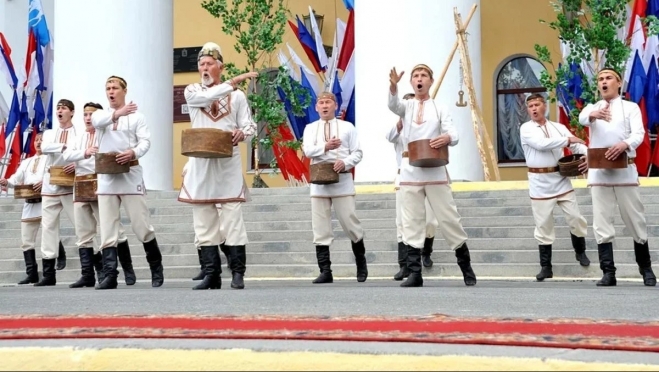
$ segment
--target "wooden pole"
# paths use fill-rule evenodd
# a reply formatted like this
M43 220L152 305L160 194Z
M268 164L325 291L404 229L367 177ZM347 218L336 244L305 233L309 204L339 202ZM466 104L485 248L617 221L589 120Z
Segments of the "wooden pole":
M434 100L436 96L445 76L450 65L458 48L459 43L458 39L456 39L442 71L441 71L436 83L433 89L431 96ZM466 21L464 24L463 28L465 31L469 24L469 23L477 8L477 4L474 4L470 10Z
M456 8L454 8L454 17L463 67L463 75L465 84L468 92L474 131L483 167L484 177L486 181L490 181L489 167L487 161L487 157L483 146L483 142L487 145L490 158L494 172L496 182L500 180L500 174L495 160L495 155L492 143L488 133L483 124L484 121L476 98L476 94L473 82L472 68L469 56L464 26L461 20L461 17ZM485 140L481 139L481 131Z

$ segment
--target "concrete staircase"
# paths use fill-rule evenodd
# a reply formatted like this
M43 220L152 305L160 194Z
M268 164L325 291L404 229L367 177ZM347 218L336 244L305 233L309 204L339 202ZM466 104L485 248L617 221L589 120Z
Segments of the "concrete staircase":
M521 277L533 279L539 269L537 243L533 238L534 224L527 190L460 192L454 194L463 224L468 234L473 268L478 277ZM312 240L310 202L307 188L252 189L252 200L243 207L250 243L247 247L247 278L314 278L318 272ZM194 237L191 206L176 201L177 192L148 192L152 220L163 255L166 279L188 280L199 271L198 257L193 245ZM398 271L395 223L395 194L360 194L357 198L357 211L366 231L365 240L370 277L391 277ZM553 262L555 277L596 278L601 276L592 229L592 207L589 189L576 189L581 209L588 221L587 253L592 262L591 267L583 268L575 261L567 226L560 210L556 211L556 241L554 245ZM0 284L15 283L24 277L24 265L20 245L20 221L22 201L0 197ZM618 277L640 278L634 259L632 239L618 215L615 220L618 238L614 245ZM334 219L335 240L331 258L335 277L354 278L356 272L349 241ZM62 217L62 238L67 251L68 261L66 269L57 273L58 282L73 282L81 275L72 222ZM659 242L659 188L645 187L640 189L646 208L650 248L654 260ZM438 233L433 256L436 265L423 271L427 277L462 277L455 259ZM150 276L142 245L133 236L128 221L124 218L138 281L146 281ZM223 263L223 276L227 278L227 270ZM40 251L36 249L41 272Z

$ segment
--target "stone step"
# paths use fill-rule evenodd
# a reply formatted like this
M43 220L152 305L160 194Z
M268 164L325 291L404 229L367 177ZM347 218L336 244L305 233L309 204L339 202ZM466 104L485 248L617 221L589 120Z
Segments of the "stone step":
M534 228L530 225L520 227L464 227L469 238L487 238L491 239L510 238L526 238L533 235ZM276 230L266 231L248 231L248 238L250 242L269 241L276 239L285 239L289 241L302 241L311 242L313 238L312 230L290 230L286 231ZM156 235L159 243L186 243L194 241L194 231L186 227L179 232L164 232L158 227ZM365 236L369 239L383 241L396 241L396 232L394 228L380 229L365 229ZM14 230L10 230L11 234L0 230L0 244L4 247L17 247L20 242L20 235ZM73 228L61 228L62 239L73 238L74 234ZM555 229L556 236L569 236L569 227L560 226ZM626 228L622 226L615 226L616 236L620 237L629 235ZM659 236L659 225L648 226L648 236ZM340 229L334 229L334 239L344 239L348 236ZM588 227L588 236L593 237L592 227Z
M508 251L524 251L535 252L536 257L538 243L532 238L520 239L469 239L468 244L471 251L496 251L504 253ZM295 255L299 253L316 252L311 241L267 241L265 242L252 242L246 246L249 253L275 253L283 255ZM190 254L196 250L192 241L183 243L171 244L160 244L161 252L167 255ZM384 251L397 252L397 244L395 240L387 241L377 241L368 238L365 242L367 251ZM1 247L0 252L0 259L22 259L22 254L19 248L12 247ZM332 252L351 252L351 245L348 239L334 240L331 248ZM628 237L621 237L613 243L616 251L620 250L633 249L632 239ZM557 238L553 245L554 251L566 250L570 251L572 247L570 238ZM74 238L68 236L63 242L68 256L74 257L78 256ZM133 255L143 254L142 244L137 241L133 236L129 235L129 245ZM435 252L450 251L444 240L436 238L434 245ZM597 247L596 242L591 238L587 238L586 243L589 254L596 255ZM659 237L649 237L649 245L652 250L659 246ZM41 255L38 244L37 249L37 255ZM534 258L530 262L538 259Z
M319 271L317 266L307 265L248 265L246 272L247 288L251 278L294 278L311 280L317 276ZM535 276L539 271L539 266L536 262L532 264L477 264L471 265L477 277L518 277L526 278L530 281L535 281ZM601 278L602 274L597 265L582 267L575 263L553 264L553 272L555 277L589 278L595 281ZM423 268L425 277L452 278L462 278L459 267L454 263L448 264L436 264L430 269ZM165 281L164 287L168 286L168 279L179 279L188 280L199 273L199 265L192 266L173 266L164 268ZM390 264L369 264L369 278L391 278L398 270L398 266L395 262ZM336 278L355 278L356 272L355 264L337 264L332 266L333 274ZM617 269L616 276L620 278L631 278L640 279L637 264L616 264ZM80 275L80 271L68 268L57 272L58 286L64 286L77 280ZM25 277L24 271L6 271L0 273L0 283L16 283ZM138 283L150 282L150 272L144 263L136 262L135 269ZM223 289L230 289L230 275L225 265L222 269ZM119 270L119 289L125 288L123 273ZM585 282L584 287L596 285L591 282ZM191 289L196 284L193 280L189 280ZM35 288L28 284L25 288ZM45 288L31 290L49 290ZM88 288L89 292L95 290ZM643 286L640 282L636 284Z
M533 249L504 251L498 250L479 250L471 249L470 253L472 264L515 264L539 263L538 251ZM316 253L312 251L292 253L253 253L248 250L247 255L248 268L254 265L283 265L300 264L317 266ZM183 254L163 254L163 263L164 267L177 266L192 266L199 265L197 253L191 249ZM367 250L366 256L368 264L387 264L396 263L398 255L396 251L375 251ZM554 249L552 259L552 264L578 264L573 250L562 250ZM21 271L25 269L23 257L18 257L10 259L0 259L0 272L7 271ZM354 254L349 251L332 251L331 256L331 264L355 264ZM457 262L454 253L446 250L439 250L432 253L432 258L436 263L447 264ZM615 251L615 264L625 264L636 263L633 249ZM146 266L146 259L143 251L130 252L135 266ZM76 254L67 256L67 269L79 270L80 266L79 256ZM598 259L597 252L588 252L593 265L598 266ZM655 260L659 257L657 251L652 251L651 255ZM220 253L221 258L224 266L226 262L224 254ZM39 252L36 257L41 257Z

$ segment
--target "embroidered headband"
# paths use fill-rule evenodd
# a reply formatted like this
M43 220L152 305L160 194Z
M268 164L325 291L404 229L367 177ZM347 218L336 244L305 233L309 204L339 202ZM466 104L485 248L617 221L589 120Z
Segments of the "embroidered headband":
M611 68L604 68L598 72L598 77L603 73L609 73L615 76L618 81L622 81L622 79L619 73Z
M108 83L115 82L119 83L123 90L127 88L127 84L125 80L125 79L122 78L114 75L107 79L106 84Z
M84 105L84 112L93 112L100 109L102 110L103 109L102 105L99 104L94 102L89 102Z
M425 64L417 64L412 70L411 72L414 73L414 71L421 69L425 70L429 73L431 80L433 77L433 72L431 68Z
M337 101L336 97L333 93L329 92L323 92L317 97L317 101L321 100L322 99L330 99L337 103Z

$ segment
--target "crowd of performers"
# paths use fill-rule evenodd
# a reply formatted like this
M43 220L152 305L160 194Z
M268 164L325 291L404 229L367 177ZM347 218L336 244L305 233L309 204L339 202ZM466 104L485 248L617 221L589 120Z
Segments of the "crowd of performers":
M60 239L60 219L63 211L74 224L82 275L70 288L116 289L121 265L126 286L137 283L129 246L120 217L120 206L124 208L136 238L142 243L150 269L152 287L162 287L164 279L162 256L150 218L140 160L150 149L150 134L146 119L135 104L126 102L127 80L113 75L104 84L109 107L92 102L83 105L85 130L77 132L71 122L76 110L73 102L64 98L57 103L58 128L45 131L35 139L37 154L23 161L16 173L8 179L0 179L0 185L17 188L27 185L40 196L26 199L21 220L22 247L27 277L18 284L56 285L56 271L66 267L66 255ZM547 104L542 95L532 94L525 100L531 120L521 125L521 140L528 168L529 191L535 224L534 236L538 243L541 270L536 277L539 282L552 277L552 245L555 239L553 210L557 205L564 211L577 261L582 267L591 265L586 253L587 220L581 215L571 180L559 172L558 162L566 146L583 157L578 169L587 175L593 203L593 225L602 277L597 286L616 286L613 241L615 237L613 218L617 206L626 227L631 232L638 270L646 286L657 285L650 258L644 208L639 195L637 170L634 163L635 151L645 136L639 105L620 98L621 76L613 69L602 69L597 75L601 100L582 109L579 123L590 128L590 148L606 149L603 160L612 161L626 155L627 167L588 169L586 144L563 126L545 119ZM252 71L221 82L224 63L219 45L208 42L198 54L198 68L202 82L188 85L184 93L193 129L212 128L230 132L230 156L221 158L190 157L183 170L183 180L178 200L192 205L195 240L201 271L193 280L201 281L192 289L221 289L221 251L225 254L233 289L244 289L247 236L241 207L249 198L238 143L248 140L257 133L246 96L237 85L258 75ZM413 92L400 97L398 86L404 74L392 69L389 77L388 108L400 118L387 134L387 140L394 144L399 169L395 182L399 271L393 277L404 287L423 287L422 267L432 267L433 243L437 229L453 251L467 287L477 284L465 233L452 193L446 166L422 167L410 164L410 143L426 139L433 150L459 145L459 139L448 109L429 97L434 71L420 63L411 70L409 79ZM333 239L331 208L351 242L358 282L366 282L368 275L364 230L356 214L354 182L350 171L363 159L357 132L353 124L336 118L337 98L329 91L317 95L316 109L321 119L305 126L302 150L313 166L327 165L335 181L310 183L313 240L320 274L312 283L333 283L330 250ZM130 170L116 173L100 173L95 169L99 155L111 155L111 161ZM41 226L42 275L40 279L34 246ZM57 172L74 176L74 186L54 185ZM100 245L93 247L98 225L100 229ZM93 183L91 195L84 191Z

